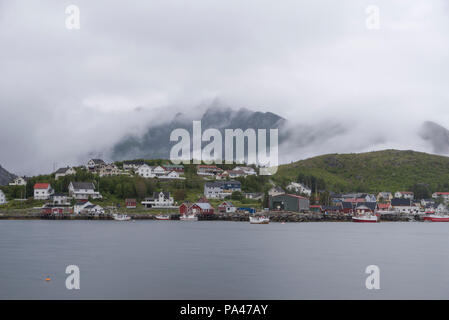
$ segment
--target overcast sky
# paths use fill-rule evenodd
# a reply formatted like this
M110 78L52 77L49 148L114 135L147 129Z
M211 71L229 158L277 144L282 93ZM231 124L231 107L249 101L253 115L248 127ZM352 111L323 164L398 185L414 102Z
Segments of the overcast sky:
M197 107L217 99L234 108L244 107L259 111L271 111L295 123L321 123L325 121L339 121L357 129L341 145L332 141L328 151L355 152L390 147L430 151L412 135L423 120L433 120L449 128L449 2L442 0L373 0L309 0L276 0L112 1L0 1L0 164L10 171L20 174L32 174L51 171L55 162L60 166L81 163L91 154L100 154L126 134L142 132L147 125L170 118L175 109L194 114L199 112ZM81 29L67 30L65 8L72 4L79 6ZM371 30L366 27L367 5L378 5L380 12L380 30ZM365 145L365 137L387 132L389 136L388 141ZM300 151L297 158L325 152L322 147Z

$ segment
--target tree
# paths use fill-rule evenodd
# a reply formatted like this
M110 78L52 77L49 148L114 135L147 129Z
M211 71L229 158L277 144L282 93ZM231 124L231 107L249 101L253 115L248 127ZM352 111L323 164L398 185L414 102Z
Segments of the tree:
M417 199L427 199L431 197L431 193L429 189L428 185L421 183L416 183L418 184L414 184L410 189L414 194L414 198Z
M181 201L185 200L186 196L186 192L185 189L178 189L174 191L174 200L177 201Z
M268 191L265 191L263 201L263 208L269 208L269 196Z
M243 198L243 194L242 193L238 191L234 191L231 196L231 199L234 200L240 200L240 202Z
M147 193L147 187L145 183L146 182L141 179L138 179L135 183L134 187L135 187L136 192L137 196L139 199L143 199L146 195Z

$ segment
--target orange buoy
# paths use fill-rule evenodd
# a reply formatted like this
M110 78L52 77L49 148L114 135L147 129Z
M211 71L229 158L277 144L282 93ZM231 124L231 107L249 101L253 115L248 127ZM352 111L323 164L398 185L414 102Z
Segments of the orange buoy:
M46 280L44 281L48 281L47 282L52 280L50 279L52 278L48 277L44 279Z

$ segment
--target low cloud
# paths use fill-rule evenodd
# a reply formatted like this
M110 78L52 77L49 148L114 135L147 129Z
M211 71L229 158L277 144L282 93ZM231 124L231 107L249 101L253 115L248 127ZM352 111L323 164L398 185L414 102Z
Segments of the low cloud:
M430 120L449 128L449 115L447 111L449 74L441 71L448 68L449 44L447 40L449 5L444 0L418 1L376 1L380 11L380 30L367 30L365 9L372 1L342 1L337 4L330 0L306 1L288 0L281 3L273 0L212 2L204 0L189 2L173 0L144 2L132 0L127 3L79 0L75 4L80 7L81 29L77 31L65 29L65 3L50 1L32 2L20 0L0 3L0 112L0 165L21 175L52 171L54 165L79 164L91 155L108 155L113 145L129 134L140 135L150 126L168 121L179 111L198 117L215 98L233 107L273 112L287 119L292 127L299 126L307 131L289 141L291 147L283 156L284 161L330 152L354 152L385 148L411 149L433 151L427 142L420 138L418 131L423 121Z

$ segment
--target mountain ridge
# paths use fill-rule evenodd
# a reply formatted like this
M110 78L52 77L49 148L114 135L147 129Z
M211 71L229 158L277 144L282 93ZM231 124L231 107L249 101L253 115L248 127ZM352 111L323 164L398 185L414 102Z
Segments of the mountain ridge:
M341 154L337 153L322 155L279 166L276 179L284 183L291 181L297 181L299 177L312 177L323 180L327 189L339 192L344 191L358 191L371 192L408 190L419 185L424 186L430 192L449 190L449 157L410 150L402 150L389 149L385 150L360 153L353 153Z

